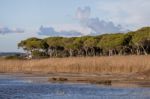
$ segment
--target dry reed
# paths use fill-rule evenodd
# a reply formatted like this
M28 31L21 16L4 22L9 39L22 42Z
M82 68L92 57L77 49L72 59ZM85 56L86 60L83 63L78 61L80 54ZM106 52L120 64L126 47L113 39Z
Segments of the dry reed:
M33 73L31 72L48 73L55 73L59 72L74 73L129 73L142 72L150 69L150 56L110 56L112 57L105 56L107 57L104 56L100 57L81 57L63 58L53 58L45 59L27 60L12 60L0 59L0 72L28 72Z

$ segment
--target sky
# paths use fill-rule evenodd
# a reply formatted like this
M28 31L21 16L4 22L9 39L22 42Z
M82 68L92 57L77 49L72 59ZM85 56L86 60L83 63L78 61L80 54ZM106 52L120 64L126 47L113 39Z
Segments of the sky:
M93 35L99 35L105 33L111 33L131 31L138 29L145 26L150 26L150 20L149 22L150 15L149 11L150 7L150 0L0 0L0 52L22 52L22 49L17 49L17 45L20 41L30 37L34 37L43 38L51 36L61 36L70 37L74 36Z

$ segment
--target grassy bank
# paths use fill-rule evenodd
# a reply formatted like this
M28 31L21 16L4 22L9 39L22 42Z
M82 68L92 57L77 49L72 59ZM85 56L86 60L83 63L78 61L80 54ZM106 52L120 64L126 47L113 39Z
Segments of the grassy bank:
M22 72L31 73L35 72L44 73L55 73L59 72L68 73L131 73L142 72L150 70L150 56L116 56L106 57L102 56L104 57L81 57L63 58L51 58L47 59L31 60L14 60L0 59L0 72Z

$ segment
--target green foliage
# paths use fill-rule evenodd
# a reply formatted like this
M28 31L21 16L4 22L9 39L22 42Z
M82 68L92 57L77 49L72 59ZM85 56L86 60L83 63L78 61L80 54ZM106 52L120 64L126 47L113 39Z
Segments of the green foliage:
M145 40L149 40L150 38L150 27L144 27L134 32L133 33L132 42L135 44L137 44L141 41Z
M124 35L124 34L119 33L117 34L111 34L103 35L100 41L99 40L99 44L98 44L101 48L106 49L114 49L115 48L123 45Z
M16 60L20 59L24 59L24 58L17 55L12 55L10 56L6 56L5 59L9 59L12 60L12 59Z
M18 47L21 47L25 50L30 50L39 49L43 49L43 50L48 48L48 45L44 40L36 38L29 38L29 39L22 41L18 44Z
M128 34L125 34L123 40L122 44L124 45L122 46L127 46L131 44L132 42L132 35Z
M45 52L37 51L39 50L34 50L32 53L32 57L35 58L47 58L48 56Z
M74 49L74 47L73 43L76 38L77 37L73 37L69 38L62 38L61 41L61 45L66 49Z
M84 47L93 47L97 46L98 40L98 38L94 37L91 37L87 38L84 42Z
M62 43L63 37L50 37L43 40L46 41L47 44L51 47L63 46L63 41Z

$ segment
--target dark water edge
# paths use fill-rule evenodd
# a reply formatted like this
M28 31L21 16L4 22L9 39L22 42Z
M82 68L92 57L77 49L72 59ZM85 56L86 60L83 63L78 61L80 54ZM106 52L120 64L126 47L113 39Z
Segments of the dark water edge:
M15 78L11 78L6 76L0 76L0 99L150 99L150 88L144 88L140 87L136 88L132 87L134 88L127 87L129 88L124 87L120 87L104 86L95 85L87 84L70 84L52 83L39 83L33 82L29 80L21 80L14 77Z

